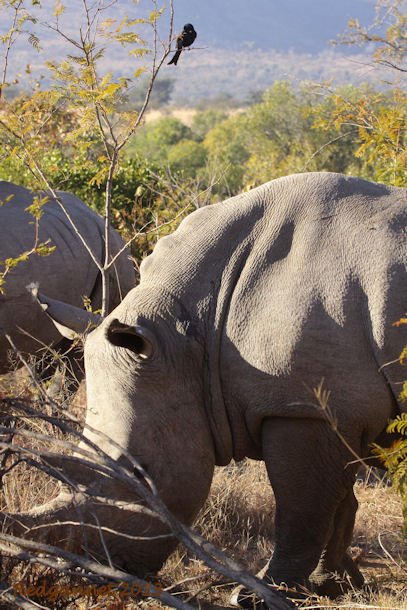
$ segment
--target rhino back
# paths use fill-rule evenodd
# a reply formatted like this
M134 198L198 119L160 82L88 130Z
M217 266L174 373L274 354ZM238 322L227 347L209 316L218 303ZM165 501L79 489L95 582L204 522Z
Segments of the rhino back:
M262 420L268 416L314 416L314 411L300 405L318 404L312 391L324 380L325 388L331 392L331 404L336 417L348 439L363 437L371 443L398 409L396 402L403 374L398 366L385 364L396 360L407 340L404 332L392 324L404 314L407 298L406 279L406 191L370 183L359 179L329 174L313 174L276 182L272 185L265 230L261 231L234 288L225 325L223 343L224 360L223 385L231 399L227 410L239 409L242 400L251 401L250 416L246 416L251 438L258 439ZM247 374L241 375L243 361Z
M359 284L368 301L374 341L379 349L383 346L386 321L390 313L389 305L397 312L404 295L398 292L391 304L387 304L387 294L393 277L405 272L406 260L406 191L334 173L311 173L294 175L275 180L251 191L217 204L200 209L187 217L173 234L160 240L151 256L143 261L141 268L141 284L147 286L153 284L163 285L173 294L182 299L192 311L198 302L212 295L228 299L229 323L237 328L263 331L264 323L271 315L276 319L276 328L301 327L303 319L315 301L320 300L331 317L339 324L343 321L347 290L352 283ZM294 329L286 340L295 342Z
M204 323L205 340L212 366L218 368L217 399L208 408L214 410L219 429L224 431L227 419L221 413L224 406L233 425L232 439L221 441L225 445L232 443L234 456L255 454L255 450L239 444L239 439L253 438L254 445L258 444L261 421L269 415L304 415L300 408L287 410L287 401L313 402L312 389L325 377L327 388L342 396L339 407L348 423L359 420L359 428L373 423L368 435L371 439L393 413L400 373L389 368L379 373L379 367L398 356L406 339L403 332L391 325L404 313L406 305L406 191L332 173L312 173L291 176L273 181L240 196L195 212L186 219L175 233L159 242L153 254L142 264L141 285L160 284L181 300L193 318ZM391 394L384 378L394 387ZM226 449L225 463L230 457Z
M88 252L87 246L100 263L104 262L105 249L104 244L104 220L70 192L58 192L72 223L58 204L53 200L47 201L43 208L43 215L40 220L38 236L39 242L47 242L56 249L45 258L33 255L25 262L20 263L7 278L6 291L8 295L24 294L27 283L39 281L43 292L49 296L76 305L82 305L83 296L91 296L98 282L99 271ZM25 188L2 181L0 185L0 201L5 201L11 194L12 198L0 207L0 225L3 229L0 247L0 260L17 257L34 246L36 233L34 218L26 209L33 201L33 194ZM116 270L112 272L112 286L116 293L111 306L117 305L123 297L134 285L134 269L127 257L124 253L116 262ZM111 253L113 257L124 245L118 234L111 228L110 239ZM87 243L86 248L81 238Z
M406 242L407 201L405 189L394 189L362 180L333 174L306 174L271 183L268 201L265 207L264 221L258 230L253 246L233 290L228 321L229 332L240 346L244 346L250 362L263 370L277 374L289 369L294 350L304 331L304 326L314 308L319 306L340 330L348 323L369 333L372 345L378 353L385 349L387 332L404 311L406 299L405 278L407 257ZM270 359L266 345L273 345L273 357Z
M38 224L38 244L47 242L56 249L46 256L32 254L7 273L3 292L0 296L0 326L3 331L0 336L0 369L7 370L7 352L10 347L4 333L11 334L22 351L32 352L38 349L39 342L48 346L61 340L61 336L29 294L26 287L31 283L39 283L41 292L52 298L82 307L84 297L90 297L94 310L101 306L101 284L99 271L78 234L79 233L99 262L104 263L104 221L79 199L70 193L58 192L72 223L55 200L49 199L42 208L43 212ZM33 203L33 195L28 189L0 180L0 263L9 258L15 258L32 249L36 243L36 224L33 216L25 209ZM112 301L112 307L118 305L122 297L134 286L134 271L131 263L123 253L110 273ZM112 255L124 245L119 236L112 230L111 235ZM18 326L37 339L23 338L16 330Z
M5 291L8 299L26 293L26 285L31 282L39 282L44 293L52 297L61 299L77 305L81 305L81 295L89 295L96 281L98 271L80 240L73 230L63 210L53 201L48 201L43 208L43 216L39 221L38 242L48 242L56 248L50 255L42 257L32 254L27 261L19 263L15 269L7 275ZM0 248L0 260L16 257L29 250L35 245L36 229L34 218L26 209L33 201L32 194L26 189L3 181L0 185L0 201L12 194L12 198L0 207L0 221L2 227L7 227L6 231L2 230L2 238ZM101 241L102 225L101 219L75 197L67 193L62 193L62 199L73 221L82 235L94 252L97 259L101 260L103 250Z

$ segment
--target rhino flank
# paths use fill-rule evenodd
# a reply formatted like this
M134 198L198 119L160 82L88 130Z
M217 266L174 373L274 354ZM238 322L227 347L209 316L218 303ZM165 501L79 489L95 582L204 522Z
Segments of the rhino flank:
M162 239L141 266L141 282L87 339L85 349L88 401L87 424L107 434L142 463L168 506L184 523L191 523L207 496L215 466L248 457L265 461L276 499L276 546L265 577L293 585L307 585L322 593L335 595L340 591L333 573L348 577L354 586L361 586L364 579L347 552L352 536L357 503L353 491L356 468L353 456L332 429L310 391L323 380L331 393L329 404L348 446L361 457L369 456L369 445L383 434L388 420L402 411L397 401L402 373L398 364L383 366L397 358L406 340L401 329L391 326L406 310L406 191L332 173L308 173L281 178L219 204L200 209L189 216L172 235ZM113 562L139 574L158 570L176 543L171 539L146 540L165 531L164 525L148 516L90 503L81 506L81 520L92 522L96 513L99 522L128 535L144 535L137 541L106 534L105 541ZM63 495L55 502L19 517L25 523L78 518L72 500ZM81 482L116 498L126 498L126 490L76 471L69 474ZM85 433L116 460L127 462L123 452L89 432ZM88 535L87 543L93 555L106 558L99 537Z
M10 336L18 349L25 354L43 355L49 345L66 351L68 344L26 289L29 284L38 283L48 296L82 308L84 296L89 298L93 309L101 308L102 287L100 274L95 264L58 203L51 199L43 206L43 215L39 222L39 242L50 240L50 245L56 247L52 253L44 257L32 255L25 261L20 263L7 274L3 293L0 293L0 374L7 372L14 367L9 358L11 347L6 335ZM25 209L33 203L34 194L22 187L0 180L0 263L9 258L14 258L31 249L35 243L35 219ZM99 262L104 261L104 220L71 193L59 192L58 195L78 230ZM110 273L110 310L115 307L135 284L133 267L125 253L119 257ZM112 228L110 236L112 256L125 245Z

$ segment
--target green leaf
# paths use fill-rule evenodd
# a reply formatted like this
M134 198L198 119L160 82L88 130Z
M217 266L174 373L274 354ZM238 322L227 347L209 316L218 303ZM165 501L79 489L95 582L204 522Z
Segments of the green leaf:
M14 196L12 193L5 198L1 200L0 201L0 207L12 200Z
M44 243L40 243L35 249L35 253L39 256L47 256L56 250L56 246L52 246L48 245L49 241Z
M403 435L407 435L407 413L403 413L399 415L396 418L390 422L387 428L387 432L391 433L395 432L399 433Z
M147 48L135 48L137 49L132 49L129 53L130 56L138 57L142 57L152 52Z
M42 196L36 195L33 199L33 203L24 210L30 213L35 219L39 220L43 214L43 207L50 199L46 196Z
M399 357L399 363L403 365L407 363L407 345L402 351Z
M9 269L15 268L18 264L25 261L29 258L29 252L25 252L20 255L14 258L9 258L5 259L5 266Z
M143 74L147 71L147 68L145 67L141 67L135 71L133 75L136 78L140 77Z
M28 41L35 49L38 53L41 49L40 45L40 41L39 39L35 34L31 33L30 34L28 38Z
M100 28L103 29L108 29L112 27L116 22L117 24L117 20L112 18L108 18L100 24Z
M58 17L62 15L65 10L65 6L62 4L61 0L57 0L55 6L53 13L53 16Z
M407 400L407 381L403 383L403 388L398 397L401 402L406 402Z
M154 11L151 12L149 16L149 22L151 22L152 23L157 21L161 16L164 10L162 7L161 9Z

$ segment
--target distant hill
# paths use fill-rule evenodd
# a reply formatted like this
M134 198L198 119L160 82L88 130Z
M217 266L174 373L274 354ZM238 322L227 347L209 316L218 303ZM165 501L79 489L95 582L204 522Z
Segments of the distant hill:
M320 82L332 79L337 84L374 80L378 77L368 64L368 59L354 48L341 46L335 48L329 43L346 29L349 19L356 18L363 24L370 25L374 18L375 0L175 0L175 30L180 30L185 22L192 22L197 30L198 36L195 46L201 49L185 56L176 71L168 68L161 73L166 77L174 74L175 84L173 98L176 103L189 104L203 98L215 98L220 95L228 95L243 101L253 94L268 87L276 80L289 80L297 84L303 80Z
M228 97L241 102L247 102L257 94L271 86L276 80L286 80L297 86L304 81L318 83L330 81L333 87L344 84L358 85L364 82L371 82L376 86L380 86L380 79L384 73L372 68L366 55L345 55L329 50L314 55L306 53L297 53L293 51L283 52L249 49L237 51L225 49L193 51L186 54L176 71L172 71L172 66L164 66L160 76L166 78L174 78L172 101L175 105L187 106L194 105L200 101Z
M373 22L375 0L174 0L175 14L174 30L178 33L185 22L192 22L199 34L193 52L185 53L177 67L164 65L160 77L174 80L172 103L186 105L196 104L200 99L212 99L222 95L244 101L281 78L296 83L305 80L320 81L334 78L335 83L359 82L378 78L368 65L367 57L357 53L358 49L342 47L333 50L329 42L346 29L349 18L356 17L365 26ZM39 36L42 50L39 54L27 43L27 34L11 49L9 77L17 75L19 82L27 82L26 65L30 64L33 77L45 75L44 83L46 87L49 72L44 66L45 60L62 58L73 50L66 42L43 24L53 22L53 2L43 0L41 10L34 8L38 16L37 24L25 26ZM152 4L149 0L142 0L137 4L132 0L117 0L102 17L113 17L119 23L125 13L135 18L146 15ZM136 66L125 50L109 48L104 57L104 70L127 76L133 74ZM66 31L77 37L83 5L81 0L65 1L66 11L61 18ZM162 32L164 36L168 17L168 9L163 17ZM7 23L0 19L0 35L7 30Z
M192 22L198 31L197 43L210 46L238 50L248 46L263 50L287 51L292 50L299 53L317 54L329 48L329 41L345 30L349 18L357 18L366 25L370 24L374 17L374 0L175 0L175 15L176 27L181 28L185 22Z

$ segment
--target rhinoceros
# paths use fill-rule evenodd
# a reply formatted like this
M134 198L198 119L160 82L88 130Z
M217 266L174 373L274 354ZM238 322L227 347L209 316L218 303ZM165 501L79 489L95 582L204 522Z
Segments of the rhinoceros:
M93 309L101 307L102 286L100 273L61 207L52 198L43 207L43 215L39 222L38 242L49 242L56 249L47 256L30 255L26 261L21 262L6 275L3 291L0 295L0 374L7 372L15 366L8 357L12 347L5 335L10 336L17 349L24 354L43 355L49 345L67 349L66 341L27 290L29 283L39 283L44 291L52 297L80 307L85 297L89 298ZM7 258L15 258L32 249L36 242L36 227L33 216L25 209L33 203L34 195L28 189L0 180L0 262L4 263ZM100 263L104 261L104 221L73 194L59 191L58 195L79 232ZM110 304L112 310L135 284L135 276L132 264L124 253L117 260L109 273L110 285ZM112 255L118 252L124 245L118 234L112 229L110 235Z
M247 457L265 461L276 501L274 553L267 567L266 578L292 585L305 585L323 593L336 595L338 577L348 577L354 586L361 586L364 579L348 553L357 506L353 488L357 467L355 456L368 457L371 444L381 437L389 420L404 408L398 401L402 371L396 361L407 337L393 324L404 314L407 302L406 279L406 190L338 174L325 172L294 175L275 180L226 201L197 210L186 218L174 233L160 240L141 266L141 281L86 339L85 366L87 381L87 423L94 429L85 434L117 461L126 463L126 451L139 460L154 481L164 502L183 523L191 523L207 497L214 467ZM161 537L167 531L160 521L143 512L137 513L85 501L79 510L83 521L105 524L105 548L91 530L86 541L93 555L103 557L108 547L111 561L138 574L158 570L176 543ZM24 516L24 522L78 520L71 497L63 493L57 500ZM75 468L67 471L76 480L111 497L126 499L126 492L117 485ZM329 393L329 410L319 405L312 391L322 382ZM113 447L94 430L112 437L117 444ZM124 532L123 538L108 533L115 529ZM65 322L59 309L59 324Z

